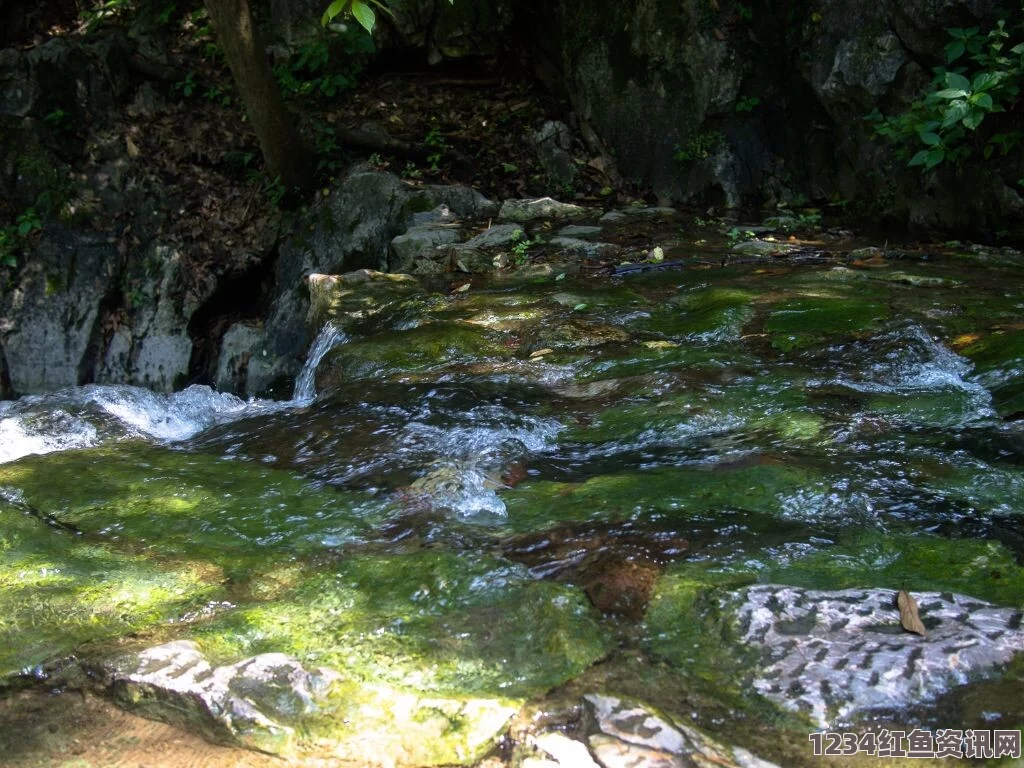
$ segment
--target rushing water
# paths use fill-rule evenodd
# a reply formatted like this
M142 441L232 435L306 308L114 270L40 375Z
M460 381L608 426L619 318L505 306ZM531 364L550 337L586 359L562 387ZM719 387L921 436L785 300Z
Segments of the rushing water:
M467 690L536 695L582 671L613 648L634 649L651 663L641 684L656 691L661 667L670 689L699 678L717 696L705 639L693 627L691 589L726 596L751 583L822 589L901 589L964 594L1011 609L1024 607L1024 505L1021 296L1017 268L950 261L911 261L874 270L778 265L691 270L615 280L476 285L468 292L404 295L365 324L324 326L289 403L246 402L199 386L165 397L126 387L86 387L0 405L0 456L9 463L0 476L8 507L59 522L112 553L100 576L83 560L65 566L51 544L24 534L11 552L32 563L34 547L103 590L122 550L131 555L130 578L146 582L140 551L160 564L159 590L185 596L158 611L204 638L233 628L217 648L288 651L327 664L367 664L366 677L438 691ZM559 596L590 617L596 632L574 624L586 662L530 660L490 666L488 644L504 633L524 648L550 647L544 620L529 612L533 583L558 583ZM77 640L104 640L151 625L151 608L128 606L122 619L60 633L17 626L22 652L1 658L0 673L68 652ZM368 637L455 631L458 665L389 669ZM361 639L346 656L316 617L352 611L352 596L323 608L334 575L380 589L353 630ZM934 724L935 711L975 718L942 677L910 702L897 689L885 706L919 707L912 716ZM252 641L258 622L248 604L283 612L303 640L266 630ZM1020 704L998 696L976 720L1019 728ZM506 606L485 621L451 618L484 604ZM805 711L826 719L831 703L807 694ZM406 566L415 611L399 601ZM288 600L304 605L316 594L315 608L292 614ZM759 677L756 688L771 699L772 684ZM202 567L228 575L207 582ZM765 618L751 602L738 609ZM864 711L843 703L843 717ZM186 560L199 571L174 570ZM749 600L775 600L752 590Z

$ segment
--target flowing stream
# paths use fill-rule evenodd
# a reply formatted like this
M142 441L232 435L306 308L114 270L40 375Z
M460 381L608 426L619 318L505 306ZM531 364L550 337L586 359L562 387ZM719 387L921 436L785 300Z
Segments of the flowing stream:
M615 279L475 283L464 293L430 289L380 302L370 322L338 316L318 335L291 402L245 401L198 386L167 397L128 387L91 386L0 404L0 546L5 556L0 569L0 676L45 675L53 661L84 647L100 656L120 638L190 639L223 664L271 650L401 690L536 702L568 683L642 697L776 760L796 717L794 744L806 741L806 728L868 722L947 727L1021 728L1024 687L1009 660L1024 647L1018 628L1024 601L1024 335L1018 265L953 257L895 262L872 269L779 264L691 269ZM800 624L846 606L850 616L893 612L879 645L829 642L829 671L790 659L832 636ZM936 642L905 650L890 590L917 592L925 624L944 642L988 649L951 672ZM915 689L842 676L844 667L900 669L919 660L928 679ZM992 624L982 640L968 624L988 609ZM764 618L780 605L789 613L789 629Z

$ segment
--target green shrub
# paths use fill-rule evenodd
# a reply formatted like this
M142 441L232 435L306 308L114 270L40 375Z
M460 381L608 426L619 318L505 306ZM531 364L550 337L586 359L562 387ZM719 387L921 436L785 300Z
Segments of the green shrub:
M961 163L980 154L987 160L997 152L1003 157L1020 142L1022 134L1018 128L1011 126L988 127L995 121L984 122L989 115L1011 112L1017 104L1024 78L1024 41L1011 46L1011 34L1016 38L1024 37L1020 22L1010 32L1003 19L986 34L979 27L947 29L951 39L944 52L946 65L936 67L929 91L903 114L885 117L876 108L867 119L874 124L874 133L905 145L901 151L905 156L917 148L907 164L929 170L946 161Z

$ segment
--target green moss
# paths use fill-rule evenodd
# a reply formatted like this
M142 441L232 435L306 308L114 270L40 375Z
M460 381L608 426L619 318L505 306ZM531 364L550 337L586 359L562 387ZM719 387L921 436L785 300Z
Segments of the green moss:
M817 344L829 337L861 334L877 329L888 315L887 307L880 302L856 298L805 297L787 301L775 307L765 326L775 348L787 351Z
M684 520L705 514L741 511L780 515L784 498L799 491L818 486L823 482L809 471L776 464L736 467L725 465L711 469L677 468L646 472L601 475L580 483L541 481L527 483L501 494L508 511L508 527L516 531L538 531L564 522L633 520Z
M607 651L607 644L583 595L574 590L551 582L533 580L523 568L490 558L431 551L399 556L351 556L337 563L329 573L311 573L299 586L270 602L237 609L202 630L198 637L206 652L227 661L262 652L285 652L307 662L332 667L359 682L381 682L426 694L521 697L547 690L577 675Z
M1024 413L1024 329L991 334L964 349L962 353L974 362L980 381L991 391L996 409L1004 418Z
M4 504L0 508L0 682L23 669L68 654L86 642L110 639L173 619L223 596L220 571L194 559L156 563L140 555L127 554L111 546L62 531Z
M327 389L344 380L386 377L439 368L444 366L509 356L509 350L502 346L500 334L467 323L447 322L433 322L408 330L392 332L369 339L349 343L335 348L325 359L317 371L317 384L319 389Z
M745 551L730 560L682 562L673 565L658 582L644 625L645 645L655 658L668 662L697 687L747 710L764 704L749 695L749 678L757 660L755 652L740 645L729 597L735 590L754 583L782 584L813 589L879 588L954 592L1013 607L1024 607L1024 568L1017 564L1012 553L998 543L874 531L855 531L828 547L779 550L766 545L760 553Z
M789 441L804 441L818 438L823 426L822 418L809 411L806 396L800 388L792 386L792 382L762 382L757 384L735 384L723 389L694 389L683 394L651 401L638 401L610 407L593 416L587 423L569 429L562 435L565 440L580 442L627 441L645 435L650 436L665 435L680 440L691 434L709 435L718 432L766 432Z
M197 556L239 574L268 557L289 557L298 552L321 549L326 540L334 544L356 541L382 510L368 495L321 490L289 472L227 459L133 444L121 444L111 447L31 456L0 467L0 485L18 489L29 506L100 541L116 542L164 556Z
M753 300L756 294L745 290L724 287L706 289L679 295L652 312L651 316L634 324L637 328L669 336L713 342L735 341L740 338L744 325L750 321L754 315Z

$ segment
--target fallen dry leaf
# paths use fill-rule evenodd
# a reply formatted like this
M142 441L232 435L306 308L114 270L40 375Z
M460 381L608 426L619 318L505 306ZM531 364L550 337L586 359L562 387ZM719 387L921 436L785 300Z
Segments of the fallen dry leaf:
M900 621L902 626L905 630L922 636L926 636L926 630L920 618L918 606L915 599L905 590L900 590L897 596L897 605L900 615Z

